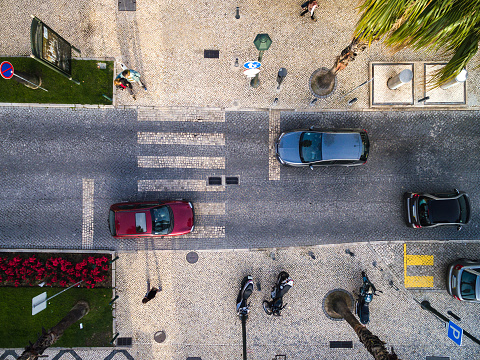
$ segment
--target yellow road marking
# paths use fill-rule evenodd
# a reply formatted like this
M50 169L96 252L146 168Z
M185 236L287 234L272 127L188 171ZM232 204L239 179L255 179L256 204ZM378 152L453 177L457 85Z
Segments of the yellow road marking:
M410 265L434 265L433 256L431 255L406 255L406 262L407 266Z
M429 287L433 287L433 276L407 276L407 266L428 265L432 266L434 263L434 259L432 255L407 255L406 244L405 242L404 247L404 283L406 288L417 287L423 287L421 288Z
M405 276L405 287L407 288L420 287L424 288L429 287L433 287L433 276Z

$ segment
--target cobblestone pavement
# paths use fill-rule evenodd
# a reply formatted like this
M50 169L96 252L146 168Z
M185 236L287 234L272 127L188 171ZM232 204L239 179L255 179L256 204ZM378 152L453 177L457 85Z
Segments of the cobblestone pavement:
M300 112L280 111L275 115L260 111L198 113L191 116L183 112L173 122L170 110L165 121L142 121L146 115L145 110L139 120L136 110L11 108L1 107L0 112L0 131L4 135L3 166L0 178L3 188L0 212L2 236L0 247L115 249L121 250L144 249L147 243L150 249L217 249L295 246L359 241L400 240L473 240L479 238L479 164L467 153L478 153L480 145L475 111L397 112ZM367 129L372 144L368 164L353 168L319 168L314 170L279 167L272 157L273 142L279 132L313 125L326 128L357 127ZM197 211L195 232L180 237L143 240L135 239L112 239L107 226L108 208L113 203L131 200L180 199L192 201ZM405 191L444 191L457 188L470 194L472 206L472 221L459 232L453 226L420 231L406 227L403 217L402 196ZM222 180L223 185L208 185L211 176ZM229 177L238 178L238 184L225 184Z
M227 3L217 0L199 2L160 0L137 0L135 12L118 11L117 1L109 0L88 1L82 0L71 2L60 0L24 3L12 0L3 0L2 8L11 15L0 24L0 31L5 37L0 43L0 55L30 55L30 14L34 14L82 51L82 58L112 57L141 72L149 92L139 91L136 103L126 92L119 95L118 105L162 106L207 106L238 109L271 107L275 98L279 98L278 107L284 109L306 109L312 97L308 85L309 78L317 68L333 66L335 58L350 42L354 27L359 16L356 11L357 2L350 0L320 3L316 15L319 21L313 22L307 17L299 17L301 0L266 4L258 1L246 0L235 3ZM346 109L349 98L342 98L347 92L368 79L371 62L438 62L446 59L440 55L426 52L405 50L393 54L380 43L375 43L343 71L339 73L337 90L332 97L317 102L316 109ZM253 41L258 33L268 33L273 42L263 57L259 88L252 89L242 70L242 64L259 57ZM480 104L480 78L474 68L480 63L477 56L469 65L467 106L476 109ZM350 95L359 99L350 109L356 110L369 108L369 88L365 86ZM425 96L421 77L415 84L415 106L430 107L416 101ZM289 71L279 94L276 83L277 71L283 66ZM206 49L219 49L219 59L203 58ZM420 75L424 64L417 64L414 71ZM240 7L240 19L235 19L235 7ZM233 66L238 57L239 67Z
M434 265L422 273L434 276L436 287L428 291L406 289L404 285L404 244L399 242L372 242L368 243L288 248L268 248L255 250L197 251L198 262L191 264L186 261L187 251L154 251L120 252L117 267L117 285L116 318L119 337L132 337L132 348L126 348L135 359L184 359L197 356L202 359L240 359L242 352L241 323L235 312L235 303L241 279L246 275L253 275L256 289L251 297L251 310L247 323L247 338L248 358L252 360L272 359L277 355L286 355L286 359L372 359L346 322L329 320L322 310L323 299L330 290L340 288L355 294L361 284L360 270L366 270L370 279L382 293L371 302L368 328L385 342L388 348L393 347L401 359L423 359L427 356L448 356L451 360L476 359L479 347L466 337L460 348L447 338L445 326L430 313L421 309L417 301L428 300L442 315L449 311L461 317L460 325L476 337L480 337L478 304L469 304L456 301L446 293L444 284L446 265L457 257L480 252L479 244L456 242L430 247L428 243L412 242L407 244L409 254L426 254L434 256ZM278 273L285 269L294 279L294 286L284 299L287 304L280 318L267 316L261 306L262 301L269 298L270 290ZM149 304L142 304L141 300L146 290L147 279L154 286L160 286L161 290ZM330 341L353 341L353 349L330 349ZM156 343L153 335L162 330L167 337L164 343ZM409 275L420 274L410 268ZM347 248L354 256L347 255Z

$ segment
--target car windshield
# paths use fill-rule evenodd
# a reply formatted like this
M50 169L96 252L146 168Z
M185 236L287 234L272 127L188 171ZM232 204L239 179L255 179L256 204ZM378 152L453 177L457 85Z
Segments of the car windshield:
M169 206L165 205L151 210L152 218L152 222L153 234L160 235L166 235L173 231L173 213Z
M116 235L115 222L115 212L111 210L110 209L109 216L109 226L112 237Z
M463 299L470 300L476 300L476 290L477 280L478 276L472 273L467 270L463 271L461 276L460 293Z
M431 225L431 223L429 217L428 201L431 200L424 197L420 197L419 201L418 202L418 208L419 218L421 226L426 226Z
M469 205L467 196L462 196L458 198L458 200L460 207L460 217L459 222L462 223L467 223L469 220L470 213L469 212L470 207Z
M322 159L322 133L307 132L303 132L300 138L299 146L300 155L302 162L307 163L319 161Z

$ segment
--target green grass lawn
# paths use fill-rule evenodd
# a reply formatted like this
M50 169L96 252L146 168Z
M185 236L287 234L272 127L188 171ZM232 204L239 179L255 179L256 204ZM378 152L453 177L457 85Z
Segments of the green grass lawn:
M41 86L49 91L48 92L38 89L31 89L19 83L13 79L5 79L0 76L0 102L17 103L39 103L62 104L93 104L110 105L113 103L101 95L105 94L111 99L113 95L113 69L114 65L113 61L106 61L107 69L101 69L97 68L97 63L105 61L89 60L78 60L72 59L72 77L82 84L78 85L32 58L28 57L24 58L20 57L0 57L0 62L7 61L11 62L15 71L19 71L30 74L35 74L41 78L42 82Z
M33 344L41 332L42 326L47 330L54 326L68 313L78 300L84 300L88 302L90 307L89 313L67 330L53 347L102 347L111 346L110 342L113 337L112 323L113 319L111 306L108 304L112 298L112 289L98 288L91 289L81 288L72 288L48 301L47 308L36 315L31 316L32 298L46 291L48 298L64 289L58 288L43 288L37 287L25 288L0 287L0 348L22 348L28 345L30 340ZM78 326L83 323L83 330Z

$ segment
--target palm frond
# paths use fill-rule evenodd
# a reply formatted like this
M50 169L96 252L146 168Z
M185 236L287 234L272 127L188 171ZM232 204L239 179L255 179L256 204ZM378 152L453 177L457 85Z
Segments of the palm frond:
M406 47L410 47L416 50L424 48L442 52L448 56L453 56L448 64L438 72L435 78L437 85L457 75L466 65L471 58L476 54L480 37L480 0L364 0L358 7L361 16L357 24L354 36L369 43L383 38L384 43L395 50L400 50Z

